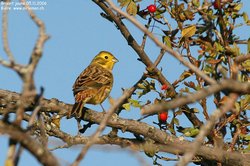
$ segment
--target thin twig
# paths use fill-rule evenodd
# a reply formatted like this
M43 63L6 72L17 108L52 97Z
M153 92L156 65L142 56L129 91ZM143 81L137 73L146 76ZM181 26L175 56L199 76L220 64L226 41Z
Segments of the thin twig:
M29 64L28 65L23 68L25 68L24 72L20 75L23 81L23 85L22 96L23 96L20 100L19 104L20 104L19 108L17 110L17 115L15 123L18 124L20 124L23 118L24 109L25 109L24 105L25 101L28 97L34 97L36 94L34 79L35 78L33 78L36 67L42 55L43 48L46 41L49 38L47 34L46 35L45 27L44 23L39 19L31 9L27 2L25 1L27 0L20 0L29 14L31 18L39 28L39 36L37 40L31 55Z
M206 124L202 126L200 130L193 143L192 142L194 148L189 151L187 151L177 164L177 166L186 166L192 159L198 150L201 146L205 137L206 137L214 126L215 124L222 116L233 108L234 104L238 97L238 94L232 93L229 96L228 101L222 106L218 109L213 112Z
M141 47L143 50L145 47L147 37L147 34L144 33L142 42ZM149 28L150 24L152 20L152 18L150 18L149 17L148 22L145 26L147 28Z
M231 80L223 80L216 84L212 85L206 88L204 88L200 90L195 93L188 94L187 96L183 96L172 100L168 102L164 102L159 104L149 105L148 105L141 109L141 114L145 115L146 114L156 114L156 113L179 107L183 105L193 103L206 97L213 94L223 90L225 90L242 94L249 94L250 92L250 83L246 82L242 83L237 81Z
M161 61L165 53L165 50L163 49L162 48L157 58L154 63L153 67L157 67L158 65Z
M15 62L14 57L11 51L9 46L8 35L8 12L10 11L6 9L8 8L10 4L10 0L6 0L5 4L4 2L4 8L7 10L3 10L2 21L2 30L3 46L5 51L9 59L10 63L11 64Z
M137 27L146 34L154 41L156 45L160 47L176 58L184 65L190 69L195 73L202 78L207 82L210 84L215 84L216 82L216 81L208 76L198 68L191 63L185 60L179 53L168 47L163 43L158 40L147 28L139 23L133 16L131 16L125 12L124 12L119 8L110 0L106 0L106 1L110 6L110 7L118 13L125 17L130 21Z
M246 54L248 55L241 56L237 56L234 60L237 64L239 64L243 62L245 62L245 61L250 59L250 54Z

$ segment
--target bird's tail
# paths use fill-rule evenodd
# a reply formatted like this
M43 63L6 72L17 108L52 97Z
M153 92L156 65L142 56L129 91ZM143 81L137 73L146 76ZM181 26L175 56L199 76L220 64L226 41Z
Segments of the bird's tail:
M83 110L84 104L86 103L82 102L76 102L73 106L72 110L68 113L67 117L68 119L75 115L75 117L81 119L79 118L83 118L85 110Z

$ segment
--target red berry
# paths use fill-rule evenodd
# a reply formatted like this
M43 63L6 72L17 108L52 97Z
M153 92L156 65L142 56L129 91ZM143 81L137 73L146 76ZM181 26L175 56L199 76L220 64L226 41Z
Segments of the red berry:
M158 119L160 123L166 123L168 116L168 112L163 112L158 114Z
M213 3L214 8L217 9L221 9L221 0L215 0Z
M168 88L169 87L165 84L163 84L161 88L161 90L167 90Z
M147 7L147 8L150 13L152 13L156 12L157 8L156 5L152 4Z

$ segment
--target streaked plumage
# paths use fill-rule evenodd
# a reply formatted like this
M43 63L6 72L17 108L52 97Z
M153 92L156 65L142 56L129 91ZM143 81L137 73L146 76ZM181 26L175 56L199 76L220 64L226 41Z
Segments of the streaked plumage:
M118 60L110 53L106 51L102 51L97 55L96 55L90 64L78 77L75 82L73 86L73 93L75 97L75 103L70 113L69 111L68 118L69 118L74 115L78 118L80 118L84 116L84 111L83 113L82 109L86 103L89 104L101 104L108 96L112 88L113 84L113 77L112 70L114 65Z

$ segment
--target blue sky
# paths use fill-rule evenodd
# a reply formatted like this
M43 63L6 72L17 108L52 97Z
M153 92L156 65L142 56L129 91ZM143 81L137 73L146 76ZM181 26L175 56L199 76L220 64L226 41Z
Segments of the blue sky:
M113 72L115 79L114 86L110 96L117 99L122 93L121 88L129 88L139 79L145 69L144 65L137 61L137 55L129 46L118 30L115 28L114 24L104 19L100 15L101 9L91 1L81 0L77 0L70 2L66 0L54 1L45 1L44 10L36 10L37 15L45 22L47 32L51 37L46 43L43 56L36 71L35 78L37 89L42 86L45 88L45 98L56 98L67 103L73 103L72 85L80 72L89 64L91 60L99 51L104 50L112 52L119 60L115 67ZM28 61L37 36L37 29L25 11L17 11L11 10L9 14L9 40L10 48L14 55L17 62L25 65ZM82 164L94 166L105 165L113 166L118 165L140 165L136 155L126 150L118 148L114 146L98 146L92 148L88 153ZM20 79L17 74L0 66L0 88L19 92L22 88ZM164 73L169 81L173 82L177 77L185 68L176 60L169 55L166 55L159 67L165 68ZM54 152L63 165L67 165L73 161L79 153L81 146L77 146L67 149L57 150ZM62 120L62 129L68 133L76 134L77 129L75 120ZM0 165L3 165L8 146L7 137L0 136L0 141L1 148L0 157ZM149 41L146 46L146 51L152 60L156 58L160 51L153 42ZM20 165L37 165L37 161L26 151L20 160ZM137 119L140 115L139 109L132 109L130 112L125 111L120 115L126 118ZM133 35L141 43L142 33L129 23L125 21ZM250 1L244 0L243 11L249 11ZM1 38L0 49L0 56L6 58L3 48ZM152 160L145 156L143 153L138 154L151 164ZM244 34L249 29L239 29L239 35L244 36ZM88 106L91 108L101 111L100 106ZM59 142L52 138L51 147ZM145 2L142 8L153 2L153 0ZM148 121L156 121L156 117L151 117ZM108 109L109 105L106 100L104 107ZM85 133L90 135L93 129ZM185 119L183 119L182 123L185 123ZM110 131L106 129L105 133ZM126 133L122 136L128 136ZM170 162L168 165L174 164ZM0 13L1 18L3 13Z

